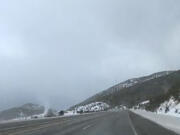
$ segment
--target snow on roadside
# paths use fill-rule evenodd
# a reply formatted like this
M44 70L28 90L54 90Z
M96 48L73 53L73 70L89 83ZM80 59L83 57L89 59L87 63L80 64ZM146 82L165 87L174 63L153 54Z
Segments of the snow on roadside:
M143 109L144 110L146 106L146 105L151 101L148 100L144 101L135 106L134 105L132 109Z
M142 105L147 104L151 101L147 100L145 101L144 101L140 103Z
M136 113L137 114L141 115L141 116L146 118L158 124L163 126L164 127L174 131L179 134L180 134L180 118L172 116L161 114L154 113L145 111L146 110L130 110Z
M76 112L94 112L103 111L109 108L110 106L107 104L103 102L94 102L83 106L79 106L76 108L75 109Z
M160 105L161 106L157 109L157 113L160 114L172 115L173 116L180 117L180 102L179 102L172 97L167 101L166 101Z
M65 112L63 116L69 116L78 115L78 113L74 111L68 111L66 112Z

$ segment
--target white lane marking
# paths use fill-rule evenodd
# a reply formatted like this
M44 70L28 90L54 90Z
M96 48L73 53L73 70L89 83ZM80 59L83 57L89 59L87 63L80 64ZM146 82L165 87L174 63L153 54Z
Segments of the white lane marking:
M128 117L130 125L134 133L134 135L138 135L135 128L129 115L129 111L128 113Z
M89 125L85 127L82 129L85 130L91 127L93 125Z

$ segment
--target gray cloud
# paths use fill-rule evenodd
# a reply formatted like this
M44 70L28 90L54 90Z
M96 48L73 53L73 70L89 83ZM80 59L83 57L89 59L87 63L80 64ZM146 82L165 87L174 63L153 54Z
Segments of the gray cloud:
M16 105L22 104L28 102L34 102L48 105L59 109L68 107L114 84L129 78L144 75L163 70L169 70L178 69L180 66L178 59L180 56L180 0L174 0L170 1L166 0L153 0L149 1L139 0L85 0L56 0L52 1L48 0L33 0L29 1L17 0L7 0L5 1L0 1L0 92L0 110Z

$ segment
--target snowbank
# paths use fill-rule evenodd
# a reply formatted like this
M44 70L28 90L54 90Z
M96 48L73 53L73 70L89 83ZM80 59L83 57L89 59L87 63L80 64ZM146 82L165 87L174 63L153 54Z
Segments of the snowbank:
M157 109L157 113L159 114L163 114L172 115L173 116L180 117L180 102L176 100L172 97L167 101L166 101L160 105L161 106Z
M180 134L180 118L172 116L165 115L161 114L154 113L140 110L131 110L134 112L137 114L138 114L148 119L153 121L158 124L162 125L164 127L174 131L179 134Z
M63 116L69 116L78 115L78 113L74 111L68 111L66 112L65 112Z
M110 106L107 104L103 102L95 102L82 106L80 106L76 108L75 109L76 112L94 112L103 111L109 108Z

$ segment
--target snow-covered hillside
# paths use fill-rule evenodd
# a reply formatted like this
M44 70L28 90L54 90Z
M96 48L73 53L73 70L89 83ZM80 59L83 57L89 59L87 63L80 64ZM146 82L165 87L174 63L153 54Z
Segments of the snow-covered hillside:
M134 110L139 109L144 110L145 109L147 104L149 104L149 102L151 101L148 100L144 101L135 106L134 106L130 109L136 109Z
M180 101L176 100L173 96L168 100L167 100L160 104L160 105L155 111L154 109L154 113L168 115L179 117L180 117ZM135 106L130 109L135 110L141 110L145 111L147 109L145 109L147 104L149 104L149 103L148 99L147 101L142 102Z
M0 122L3 123L1 122L17 121L21 121L35 119L41 119L47 117L53 117L58 116L58 112L55 110L49 108L45 108L45 107L40 105L29 103L23 105L22 106L16 107L6 110L0 112Z
M114 87L113 89L111 88L100 93L98 94L110 94L123 88L126 88L131 87L139 83L141 83L151 80L162 77L163 76L165 76L170 74L174 71L165 71L161 72L155 73L151 75L138 78L135 78L127 80L118 84L112 87Z
M155 111L159 114L164 114L171 115L175 116L180 117L180 102L173 97L172 97L167 101L166 101L160 105L160 107Z
M75 111L80 112L95 112L107 110L110 106L107 104L103 102L93 102L95 103L91 103L83 106L79 106L75 108Z
M25 119L31 116L35 115L39 115L43 113L44 113L45 108L46 107L42 106L36 104L29 103L25 104L21 106L8 109L0 112L0 121L5 121L15 119Z
M138 85L146 88L144 93L141 90L143 89L136 91L142 94L150 93L148 88L151 86L144 86L142 85L146 82L150 82L151 83L153 88L152 87L152 92L153 94L156 88L159 89L159 86L154 84L152 80L159 78L165 79L166 79L166 76L168 76L175 72L176 71L164 71L162 72L155 73L150 75L137 78L135 78L129 79L125 81L111 87L99 93L98 93L82 102L78 104L71 107L70 109L74 109L76 107L81 105L85 105L94 102L100 102L98 101L108 102L110 106L111 104L114 99L112 99L110 102L109 99L111 99L107 97L110 97L119 93L119 99L115 99L117 102L118 100L118 104L113 104L113 106L119 106L123 102L125 103L127 101L122 101L125 99L122 97L121 98L122 92L121 90L127 89L129 90L130 88L134 89L138 89L134 86ZM131 99L126 98L130 103L127 104L133 104L133 97L131 102ZM148 98L140 98L143 100L148 100ZM162 91L165 89L163 88L159 90ZM160 79L156 81L162 82L161 81ZM127 91L124 91L124 95L126 92ZM138 97L134 97L134 99L136 98ZM145 84L149 85L148 83ZM147 92L146 90L147 89Z

